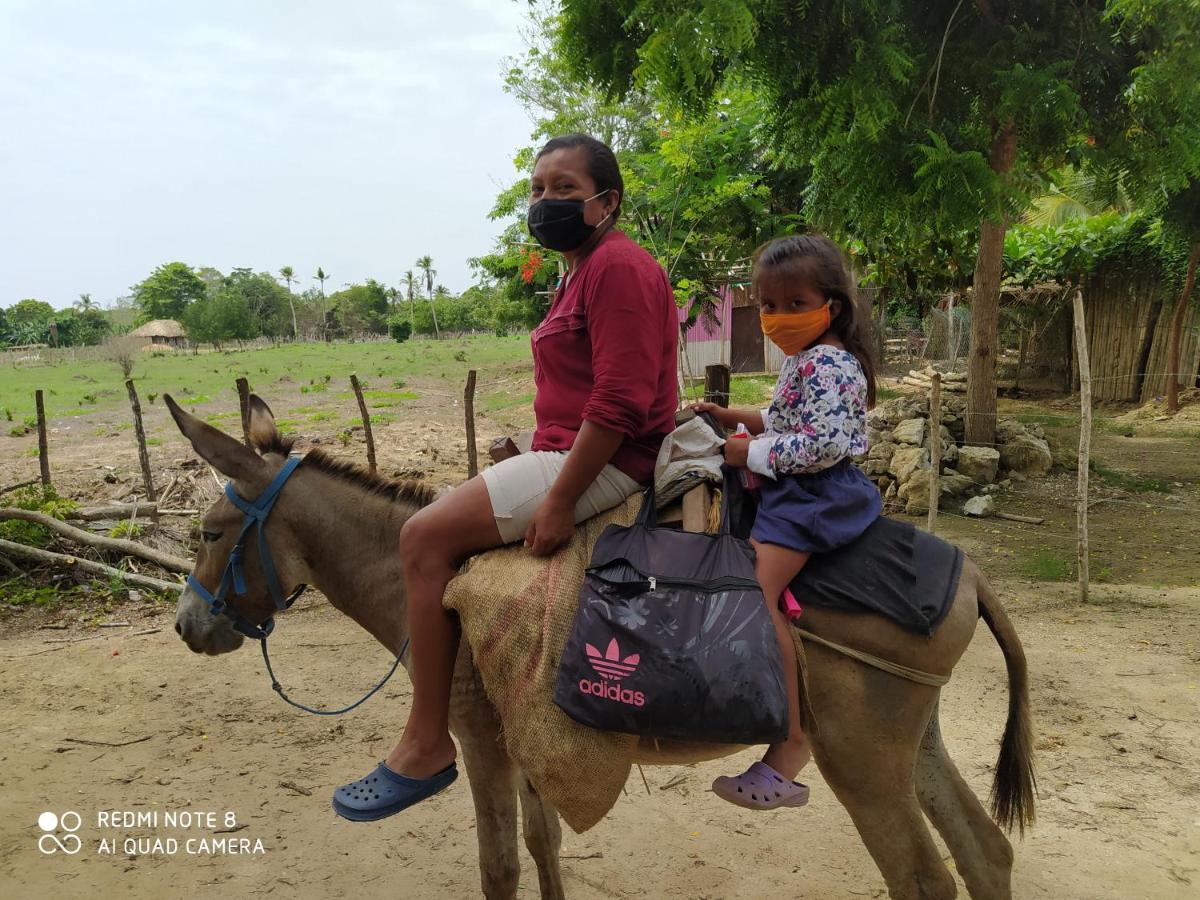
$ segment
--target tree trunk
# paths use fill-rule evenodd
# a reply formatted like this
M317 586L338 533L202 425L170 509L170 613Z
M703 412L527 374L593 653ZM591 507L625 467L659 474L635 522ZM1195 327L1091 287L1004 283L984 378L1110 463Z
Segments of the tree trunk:
M979 248L974 275L974 287L971 309L971 343L968 365L968 381L965 443L973 445L992 445L995 440L996 414L996 362L998 355L998 328L1000 285L1007 218L1002 211L998 211L995 221L985 217L981 223ZM1005 183L1015 161L1017 147L1015 125L1011 120L994 131L989 164Z
M1166 390L1167 412L1172 415L1178 411L1178 390L1180 374L1182 326L1186 310L1192 291L1197 264L1200 259L1200 241L1195 241L1192 245L1184 287L1177 302L1170 328L1169 357Z

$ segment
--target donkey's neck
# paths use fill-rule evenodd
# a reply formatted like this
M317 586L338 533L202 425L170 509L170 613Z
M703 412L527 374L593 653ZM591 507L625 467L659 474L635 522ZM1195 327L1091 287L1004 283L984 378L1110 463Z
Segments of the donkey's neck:
M311 585L321 591L335 608L352 618L392 652L398 654L407 632L403 569L398 547L401 526L418 508L414 502L391 499L323 472L305 473L313 486L306 492L306 508L292 525L301 541Z

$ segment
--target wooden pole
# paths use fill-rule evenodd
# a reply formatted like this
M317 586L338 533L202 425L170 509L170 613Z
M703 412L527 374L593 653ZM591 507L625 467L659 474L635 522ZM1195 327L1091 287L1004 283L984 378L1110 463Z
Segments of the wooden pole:
M250 425L249 388L248 381L245 377L238 377L236 381L236 387L239 399L240 416L245 445L251 448Z
M51 485L48 454L47 429L44 408L43 391L39 389L35 391L35 400L38 434L40 477L43 487L48 489Z
M725 407L729 407L730 391L730 367L719 364L705 366L705 393L704 400Z
M144 484L148 499L153 502L157 499L152 476L148 454L139 399L132 379L127 379L125 383L129 396L134 419L135 430Z
M474 416L474 396L476 384L476 370L469 370L464 393L465 421L468 459L468 476L472 478L476 476L478 472L476 440Z
M363 423L367 446L368 469L373 475L377 469L374 441L370 418L360 384L355 373L349 377L355 394Z
M1091 381L1083 303L1081 290L1077 290L1073 298L1074 324L1080 382L1081 419L1078 453L1077 508L1077 554L1080 600L1085 604L1088 600L1089 576L1087 506L1092 415L1091 396Z
M935 372L931 377L930 412L929 422L930 432L930 456L929 493L927 529L930 533L935 533L940 495L940 474L942 447L941 440L941 374Z

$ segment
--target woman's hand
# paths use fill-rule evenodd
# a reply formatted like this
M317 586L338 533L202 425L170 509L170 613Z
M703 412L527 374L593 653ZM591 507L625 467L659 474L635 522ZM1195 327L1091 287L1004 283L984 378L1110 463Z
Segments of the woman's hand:
M686 407L697 414L704 413L708 413L714 417L719 424L725 425L724 416L727 410L715 403L707 402L696 402Z
M548 496L535 512L525 534L524 545L536 556L548 556L569 541L575 532L574 507L559 502Z
M728 464L737 468L743 468L747 467L750 440L743 438L732 438L726 440L723 449L725 459Z

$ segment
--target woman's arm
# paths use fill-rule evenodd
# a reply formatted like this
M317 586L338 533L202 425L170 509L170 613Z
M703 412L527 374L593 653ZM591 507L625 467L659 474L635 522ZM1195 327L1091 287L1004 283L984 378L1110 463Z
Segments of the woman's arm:
M527 530L524 543L537 556L548 555L570 540L575 530L574 512L578 501L596 479L620 446L624 437L622 433L585 419L563 466L546 497L535 513Z

